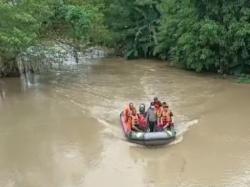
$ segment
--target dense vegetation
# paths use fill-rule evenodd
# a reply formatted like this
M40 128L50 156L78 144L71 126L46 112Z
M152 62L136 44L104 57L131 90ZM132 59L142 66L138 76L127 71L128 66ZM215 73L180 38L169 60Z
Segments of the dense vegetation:
M184 64L186 68L193 69L197 71L207 70L212 71L218 71L222 73L227 73L231 71L237 72L244 72L250 64L250 5L249 0L214 0L210 1L204 0L181 1L175 0L165 0L162 6L163 19L161 21L159 36L160 43L157 47L156 52L161 55L166 55L167 58L171 57L176 61Z
M153 52L158 43L157 40L158 29L160 22L160 18L161 14L158 8L159 4L159 0L143 0L145 1L137 0L115 0L110 4L107 15L107 23L110 29L113 33L114 42L117 43L120 49L125 50L125 54L127 58L142 57L150 57L154 56Z
M62 39L67 42L78 48L80 43L86 44L91 43L96 43L106 45L110 39L110 35L104 24L104 15L102 10L105 4L101 1L84 0L86 1L68 0L63 1L61 0L0 0L0 72L0 76L6 76L14 74L18 74L16 59L17 55L26 50L30 46L47 39Z
M205 0L106 0L0 0L0 75L7 75L17 71L16 60L17 55L35 43L48 39L60 39L66 41L79 50L81 45L93 45L97 44L115 48L118 54L122 54L128 58L151 57L170 60L175 63L182 64L185 68L197 71L211 71L223 73L249 73L250 65L250 5L249 0L213 0L209 1Z

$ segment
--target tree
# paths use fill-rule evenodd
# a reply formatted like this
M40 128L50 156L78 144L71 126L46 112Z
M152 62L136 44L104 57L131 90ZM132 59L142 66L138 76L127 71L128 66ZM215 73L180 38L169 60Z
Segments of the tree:
M0 5L0 76L6 76L12 74L18 74L18 69L16 61L17 56L31 46L44 40L49 39L53 40L59 38L63 40L70 40L72 45L78 50L79 44L84 43L85 45L89 43L107 45L110 39L110 35L104 23L104 15L103 13L105 5L101 0L92 1L88 0L83 1L77 0L11 0L1 0Z
M45 1L27 0L21 1L11 1L0 2L0 55L1 59L0 64L0 75L7 75L11 73L17 74L17 65L15 59L17 55L35 42L39 35L40 28L44 21L51 15L49 6L46 5Z
M179 63L183 64L186 68L198 71L216 71L223 73L238 72L238 73L247 71L250 64L250 49L249 45L250 31L250 3L246 0L235 1L217 0L210 1L202 0L186 0L182 1L174 0L168 0L163 2L162 15L159 37L160 39L159 45L155 48L155 53L166 58L170 58Z
M110 4L108 18L108 22L109 28L113 31L114 35L113 34L115 43L119 44L119 47L123 49L125 54L127 58L142 57L152 57L154 48L157 44L157 27L159 23L160 14L158 9L159 1L155 0L135 0L115 0Z

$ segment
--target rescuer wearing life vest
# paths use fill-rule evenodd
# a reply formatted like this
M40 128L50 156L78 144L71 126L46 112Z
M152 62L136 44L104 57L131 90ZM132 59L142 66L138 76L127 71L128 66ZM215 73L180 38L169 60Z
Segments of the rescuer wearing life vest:
M129 104L124 110L124 118L126 123L128 123L129 118L132 114L132 111L134 107L134 104L133 103L129 103Z
M140 128L139 122L139 118L135 108L133 108L132 111L132 115L130 116L131 120L131 129L134 131L142 131Z
M145 104L140 104L139 108L139 112L138 116L139 120L139 127L141 130L146 131L148 127L146 116L147 114L145 111Z
M172 111L170 110L168 105L166 104L163 105L163 111L162 109L160 124L157 126L161 129L170 128L173 123L172 119L173 115Z
M159 101L158 97L154 97L153 102L155 107L158 107L156 106L160 107L162 105L160 99Z

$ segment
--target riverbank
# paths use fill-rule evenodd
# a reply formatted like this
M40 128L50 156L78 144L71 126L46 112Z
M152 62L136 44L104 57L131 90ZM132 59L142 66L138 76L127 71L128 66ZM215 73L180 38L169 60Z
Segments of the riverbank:
M82 63L87 60L104 58L113 55L113 50L105 47L97 46L82 46L78 49L73 45L69 44L65 41L66 42L56 41L45 41L42 43L32 46L28 48L23 52L19 54L16 58L12 60L14 62L4 62L0 57L0 77L19 77L23 74L31 73L34 74L38 74L49 71L62 68L66 68L71 65Z
M45 40L55 40L70 41L70 45L74 46L73 52L77 62L77 52L82 51L78 48L85 44L105 46L113 48L124 56L130 59L135 58L150 58L154 57L162 59L169 60L182 65L187 69L199 72L206 71L241 75L250 73L250 66L249 57L250 53L249 38L250 29L248 8L250 8L248 0L241 0L241 3L233 2L227 3L223 2L219 5L209 2L182 2L175 0L171 0L160 2L155 0L149 1L121 1L114 2L101 0L97 2L89 0L83 2L75 1L42 0L38 3L35 1L21 0L23 1L3 2L0 3L1 16L0 25L2 26L0 30L0 76L4 76L16 74L18 69L16 61L18 55L24 52L30 47L39 44ZM249 82L249 77L246 81L240 82Z
M232 75L228 74L224 74L209 72L195 72L188 70L186 70L183 66L174 64L175 63L168 62L164 60L157 59L153 59L160 62L164 64L168 67L170 67L176 69L180 69L188 72L192 72L198 75L202 75L206 76L217 77L217 79L225 79L232 80L238 83L243 84L250 84L250 75L246 74ZM112 49L110 49L99 47L89 47L91 48L87 48L84 52L78 52L79 56L77 58L78 63L81 63L86 60L96 59L105 58L115 58ZM69 57L68 60L72 59L71 60L71 61L66 62L68 61L61 62L64 60L66 60L64 56L62 59L58 62L62 64L56 65L56 67L58 70L63 67L63 64L69 64L67 65L73 64L77 64L75 57L73 56L74 57ZM53 70L52 65L53 64L48 63L40 69L36 69L36 71L33 71L33 68L36 68L36 65L40 66L34 63L34 67L32 68L32 73L36 73L40 74L41 72L42 71L47 70L45 71ZM9 73L1 77L0 73L0 78L16 77L20 77L20 71L21 70L16 67L15 66L15 71L7 72ZM130 61L132 62L137 60L132 60L128 60L128 64L129 62ZM150 59L146 59L144 60L150 61ZM63 68L67 69L67 66Z

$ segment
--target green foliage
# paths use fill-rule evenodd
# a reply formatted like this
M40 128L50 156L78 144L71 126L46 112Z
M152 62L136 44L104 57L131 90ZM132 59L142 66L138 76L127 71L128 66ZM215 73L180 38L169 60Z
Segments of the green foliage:
M57 20L55 21L60 21L60 24L67 24L69 27L69 29L67 30L70 36L75 39L78 40L84 39L84 38L89 30L91 18L88 12L86 12L84 8L78 6L61 4L57 7L56 6L55 16L53 19Z
M155 56L164 59L169 59L177 63L183 64L188 69L199 71L213 71L221 73L236 73L249 72L250 60L250 5L249 0L241 0L237 1L231 0L215 0L211 1L203 0L166 0L162 1L150 0L116 0L110 3L109 14L107 14L109 27L113 32L115 46L124 50L127 57L150 57Z
M105 5L103 0L97 0L93 1L87 0L81 1L83 0L65 0L58 3L54 6L54 12L49 21L50 23L46 34L50 35L54 33L54 36L60 36L65 39L73 40L73 45L77 46L81 43L86 43L106 45L110 43L111 39L111 35L104 23L105 20L104 15Z
M33 32L39 29L39 27L37 23L37 20L30 14L29 13L22 10L22 4L16 5L18 6L14 6L8 3L0 3L0 18L1 16L0 23L0 52L1 56L7 58L11 58L15 57L16 54L25 47L31 44L31 43L36 37L36 32Z
M17 55L35 42L39 35L39 31L44 22L50 15L49 1L37 0L23 0L21 1L1 1L0 4L0 57L1 57L0 64L0 76L5 75L17 70L16 65L15 59Z
M108 30L104 24L104 16L103 12L105 9L105 5L104 1L100 0L91 1L89 0L82 1L82 0L37 0L17 0L13 1L7 0L1 0L0 5L0 76L7 75L13 70L17 71L16 57L22 52L35 43L52 36L57 38L72 40L76 47L81 43L87 43L107 45L111 40L111 36Z
M157 31L157 27L159 24L159 19L160 15L157 6L159 2L155 0L142 0L138 1L132 0L115 0L110 4L108 16L108 21L109 28L113 31L113 35L115 43L116 44L125 51L125 55L129 58L140 57L149 57L153 56L153 50L157 43L157 39L156 35Z
M184 64L186 68L198 71L216 71L222 73L227 73L234 72L235 69L239 70L238 66L242 67L240 72L248 71L247 68L250 63L250 5L248 0L233 1L217 0L212 1L198 0L191 1L187 0L182 1L174 0L165 0L161 10L164 16L162 17L159 35L159 44L155 49L155 53L164 58L170 58L177 62Z
M250 84L250 75L245 74L241 74L238 79L238 83L241 83Z
M116 0L0 0L0 77L3 72L10 72L17 69L15 60L18 54L26 50L30 46L44 39L58 38L65 40L70 41L73 46L80 49L81 44L97 44L114 47L128 58L147 57L157 57L163 59L168 59L174 62L181 64L188 69L199 71L212 71L222 73L231 73L235 74L250 73L250 5L249 0L213 0L209 1L205 0Z

